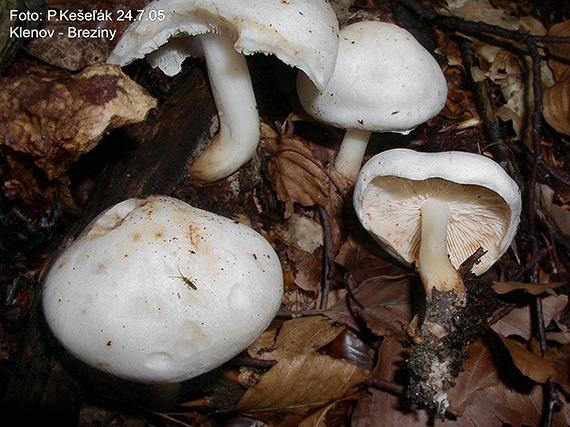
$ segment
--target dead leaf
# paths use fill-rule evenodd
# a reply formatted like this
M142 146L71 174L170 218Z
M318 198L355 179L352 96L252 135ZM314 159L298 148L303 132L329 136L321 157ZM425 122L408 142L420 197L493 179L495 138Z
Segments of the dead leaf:
M289 259L293 262L295 274L294 284L304 290L318 293L321 288L322 278L322 258L293 246L289 247L287 252Z
M284 224L278 224L274 231L285 243L312 254L318 247L323 246L323 227L314 220L304 215L293 213Z
M352 301L350 302L351 310L347 311L347 300L342 300L335 304L326 312L327 316L356 330L360 328L358 323L355 319L353 312L357 312L359 317L365 321L368 328L379 337L391 333L397 333L403 331L405 327L411 320L413 316L411 300L413 292L409 278L397 276L393 278L382 276L365 280L354 292L356 299L364 306L364 310L357 309Z
M494 281L493 284L493 290L498 294L505 294L512 291L519 290L523 290L528 293L532 295L539 295L548 290L555 289L565 284L562 282L539 284L535 284L515 282L502 282Z
M352 409L354 397L350 397L332 403L306 418L299 424L299 427L333 427L346 426L347 415Z
M3 136L2 143L16 151L27 154L34 159L34 163L44 171L50 180L62 175L70 164L95 146L103 138L104 133L123 125L143 121L149 111L156 106L156 100L148 95L145 91L121 71L119 66L107 64L97 64L87 68L77 75L62 77L59 70L46 67L43 75L24 73L20 75L5 77L0 80L0 132Z
M563 73L567 70L570 65L570 44L566 43L550 43L547 45L549 56L548 64L552 69L556 80L559 80ZM565 21L552 25L548 31L548 36L553 37L570 37L570 20L565 20Z
M274 328L265 332L249 347L248 352L251 357L269 360L279 360L305 354L313 353L333 341L346 328L323 316L318 315L297 318L286 321L278 328Z
M555 373L554 369L547 359L528 350L519 342L498 334L498 335L503 343L507 348L515 365L523 375L537 382L542 383L546 382Z
M382 249L371 237L364 229L360 228L350 234L347 239L340 248L339 252L335 258L335 262L348 271L356 282L360 283L367 279L379 276L398 276L409 272L409 270L397 266L393 263L385 260L381 256L391 259Z
M568 239L570 239L570 212L559 206L552 204L551 208L549 213L552 220L560 232Z
M544 104L543 115L548 124L554 128L558 132L570 135L570 68L568 68L560 77L555 84L544 89Z
M469 1L455 0L446 1L445 11L454 16L460 17L469 21L478 22L483 22L491 25L495 25L507 29L516 30L520 29L521 24L519 20L504 9L494 7L488 0L471 0Z
M529 307L525 306L515 308L491 327L496 332L504 336L517 335L527 340L532 337L532 321L530 315ZM568 295L559 295L557 296L549 296L542 299L544 323L547 325L565 308L568 303Z
M570 347L567 345L558 349L554 347L550 349L550 350L545 357L554 369L554 373L551 379L568 394L570 394Z
M262 122L261 127L262 132L261 145L262 151L269 156L268 171L276 186L276 190L279 198L285 205L285 218L289 218L293 213L293 203L298 203L306 207L318 205L324 208L327 204L327 192L324 182L326 178L325 170L314 157L306 142L297 136L288 137L281 135Z
M492 393L489 391L494 391L496 387L490 387L483 390L477 391L471 404L457 421L452 423L440 422L436 425L439 427L451 426L456 427L501 427L508 425L522 427L522 416L517 408L511 408L506 405Z
M517 392L501 383L500 385L489 388L479 393L483 393L493 408L503 406L503 413L508 414L507 410L514 414L512 415L512 421L505 421L514 426L536 426L541 424L542 411L544 400L541 385L534 386L528 393L523 393ZM554 427L566 427L569 425L568 420L568 405L565 405L560 412L554 411L552 425ZM483 411L487 410L488 406L480 406L478 410ZM515 423L514 413L519 418L519 422Z
M264 374L257 386L249 388L233 410L251 416L280 427L293 426L298 426L302 420L306 418L316 411L334 402L350 397L356 398L359 384L366 379L366 375L361 369L346 361L319 354L308 354L282 360Z
M424 427L429 426L429 417L425 411L413 411L408 408L403 407L398 397L380 390L374 389L370 389L367 393L360 398L353 414L351 421L351 427Z
M457 377L455 386L449 391L449 398L452 405L453 412L461 414L468 406L472 404L476 391L499 384L499 378L495 364L494 364L492 355L482 339L477 339L467 350L470 357L463 365L464 371Z
M333 169L329 170L325 169L309 148L309 143L297 135L281 135L262 122L261 127L262 136L260 146L261 150L269 157L268 166L269 175L275 183L277 193L279 198L285 205L285 218L289 218L293 213L293 204L298 203L303 206L308 207L317 205L325 208L335 199L342 198L347 191L348 185L345 179Z
M388 336L383 340L378 350L377 364L369 375L369 378L389 382L394 382L397 374L404 366L407 355L407 351L405 344L407 341L407 336L403 333Z

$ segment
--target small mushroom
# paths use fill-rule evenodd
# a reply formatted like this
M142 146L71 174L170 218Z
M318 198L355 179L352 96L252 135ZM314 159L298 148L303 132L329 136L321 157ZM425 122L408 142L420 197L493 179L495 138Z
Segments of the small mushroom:
M440 67L432 55L407 31L393 24L373 21L363 21L346 26L339 33L339 44L337 60L334 72L324 90L315 86L303 72L298 72L297 87L299 99L305 110L317 120L347 130L334 163L335 168L352 182L356 179L372 132L392 132L407 134L420 124L437 115L444 107L447 95L446 79Z
M475 275L482 275L505 253L516 233L521 211L521 199L519 187L498 164L491 159L482 155L457 151L434 153L422 153L407 149L391 149L372 157L361 170L356 183L354 193L354 208L362 225L387 252L407 266L416 265L429 298L434 288L443 291L452 291L461 296L464 292L464 284L456 269L481 246L486 252L472 270Z
M181 382L212 370L241 352L261 334L274 317L281 304L283 281L279 259L269 243L258 233L246 226L209 212L195 208L179 200L164 196L152 196L145 199L128 199L102 212L56 260L45 279L43 291L43 307L46 320L54 335L69 352L88 365L127 380L156 385L168 407L172 402L167 390L175 392Z
M284 62L304 70L317 87L323 88L332 74L338 47L338 23L332 7L325 0L259 0L255 1L245 0L155 0L144 9L139 20L129 27L109 57L108 62L125 65L148 54L150 64L160 67L168 76L180 72L181 63L186 57L203 53L219 118L219 131L209 145L191 165L191 174L201 181L215 181L230 175L253 157L260 137L257 106L246 61L244 55L259 52L274 54Z

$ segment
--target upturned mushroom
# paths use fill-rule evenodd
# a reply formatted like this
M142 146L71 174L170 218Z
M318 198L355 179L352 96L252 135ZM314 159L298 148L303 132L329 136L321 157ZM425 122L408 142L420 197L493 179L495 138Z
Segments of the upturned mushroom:
M191 174L201 181L215 181L230 175L252 158L260 138L258 110L247 65L244 55L259 52L275 55L289 65L302 69L321 90L332 74L338 47L338 23L332 7L324 0L253 0L155 0L141 12L142 18L129 27L109 57L108 62L125 65L146 55L153 66L159 66L168 76L178 73L184 58L202 54L205 58L214 99L218 111L219 121L218 133L191 166Z
M434 288L442 292L452 291L461 296L464 292L464 284L456 269L481 246L486 252L472 270L475 275L481 275L491 267L508 249L517 231L521 210L521 199L519 187L498 164L491 159L482 155L456 151L433 153L423 153L408 149L391 149L372 157L361 170L354 191L354 207L361 224L385 250L405 265L417 268L424 284L426 295L430 297Z
M128 199L110 208L97 217L57 259L45 279L43 290L43 307L46 320L53 334L70 353L86 364L121 378L137 382L156 385L162 394L159 404L170 406L181 382L211 370L235 356L256 339L270 323L280 306L283 286L282 272L279 260L269 243L258 233L246 226L212 213L195 208L179 200L164 196L152 196L145 199Z
M485 301L471 292L467 293L463 277L468 277L470 285L479 285L485 281L460 274L457 269L469 259L468 265L484 251L471 268L472 274L479 276L488 270L508 249L516 233L521 211L521 198L518 186L496 162L482 155L463 152L422 153L407 149L391 149L372 157L361 170L354 189L354 207L361 224L384 249L402 263L418 270L427 298L425 311L414 320L408 329L412 336L407 367L410 375L410 382L407 393L411 401L442 417L449 405L448 391L461 369L465 349L485 327L490 312L485 305Z
M391 132L407 134L420 124L437 115L444 107L447 95L446 79L436 60L409 32L393 24L373 21L366 21L352 24L342 28L339 34L339 48L334 72L324 90L316 87L302 71L298 73L297 85L298 97L304 109L317 120L346 130L334 163L335 168L352 182L356 179L372 132Z

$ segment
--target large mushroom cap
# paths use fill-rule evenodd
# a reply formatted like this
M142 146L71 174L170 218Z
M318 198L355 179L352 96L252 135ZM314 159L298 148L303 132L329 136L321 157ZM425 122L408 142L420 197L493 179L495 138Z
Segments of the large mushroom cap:
M319 88L324 86L333 72L338 46L338 22L331 6L323 0L155 0L144 9L143 18L130 26L109 57L108 62L125 65L154 51L159 47L165 45L171 37L191 36L211 32L229 32L236 35L235 47L237 51L247 54L258 52L275 55L287 64L303 70ZM191 53L181 46L173 49L164 48L164 54L171 57L173 62L164 71L171 75L176 74L180 69L181 62ZM160 64L167 63L156 56L153 60Z
M519 187L498 164L491 159L481 155L463 152L422 153L407 149L391 149L372 157L361 170L354 191L354 207L363 226L392 255L406 264L417 263L420 243L421 204L430 197L448 201L450 210L447 245L450 261L456 269L481 246L487 252L471 270L477 275L484 273L505 253L516 233L521 211L521 199Z
M46 319L55 336L73 354L85 363L120 377L140 382L159 383L180 382L215 368L240 352L256 339L272 320L280 305L282 293L282 270L277 256L267 241L252 229L223 217L198 209L171 197L154 196L146 199L129 199L118 204L101 214L59 257L46 277L43 295L43 305Z
M437 115L444 107L447 95L447 85L442 70L432 55L407 31L393 24L373 21L365 21L346 26L340 31L337 61L333 74L324 90L320 90L312 84L303 73L299 73L297 83L299 98L305 110L314 117L327 123L345 129L357 129L384 132L408 133L420 124Z

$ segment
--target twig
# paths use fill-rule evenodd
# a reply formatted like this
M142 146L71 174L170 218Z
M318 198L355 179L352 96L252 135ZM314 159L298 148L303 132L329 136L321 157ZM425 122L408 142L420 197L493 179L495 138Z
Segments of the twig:
M536 253L531 260L527 262L524 266L520 267L517 272L510 277L510 281L517 281L521 280L524 276L534 269L535 269L537 265L541 262L544 257L553 251L553 246L549 246L542 249Z
M384 391L389 391L399 396L404 396L405 389L402 385L389 381L376 378L370 378L366 380L361 384L368 386Z
M524 181L520 174L518 167L512 159L502 135L499 127L499 123L494 111L487 80L480 80L473 78L470 71L479 65L478 61L470 40L463 38L459 38L458 43L461 52L465 70L470 74L471 80L471 85L475 94L475 102L478 111L483 121L483 129L488 143L487 147L493 152L497 161L517 183L519 187L524 188Z
M323 264L322 287L320 307L321 310L326 309L328 302L328 298L335 269L334 261L335 257L333 242L332 230L329 217L327 211L322 207L318 205L318 211L320 216L323 229Z
M272 367L277 364L277 360L270 360L255 358L247 356L240 356L235 359L235 363L241 366L251 367L256 368L268 369Z

